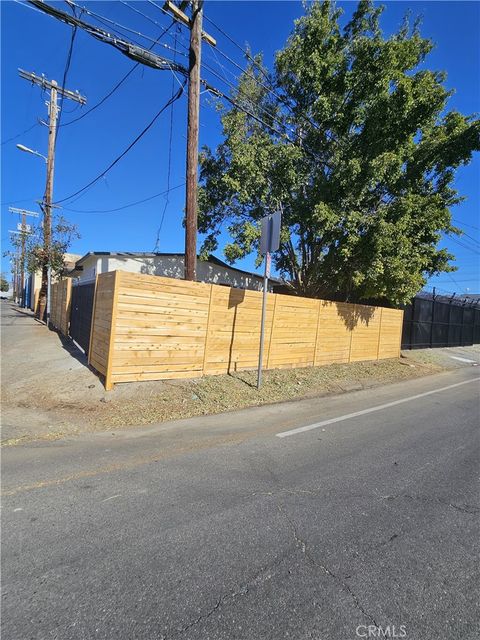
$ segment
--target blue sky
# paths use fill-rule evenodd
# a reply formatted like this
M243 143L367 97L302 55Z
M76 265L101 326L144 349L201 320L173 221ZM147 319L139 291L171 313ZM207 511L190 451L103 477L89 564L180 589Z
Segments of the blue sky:
M166 111L132 151L95 185L76 200L67 202L63 215L78 225L81 237L70 249L80 255L92 250L151 251L155 245L158 228L167 202L164 196L118 211L100 213L161 193L167 188L170 122L170 111ZM81 121L60 128L57 144L54 199L62 199L81 188L101 172L136 137L180 84L170 72L138 68L111 98ZM11 0L1 1L2 142L33 126L39 118L46 118L45 98L40 89L19 78L18 67L62 81L71 32L68 26ZM387 2L381 25L387 35L397 30L406 11L423 16L422 34L437 43L425 66L448 72L447 87L456 90L448 106L466 114L480 111L480 4L476 2L397 2ZM282 47L303 7L300 2L207 2L204 13L240 44L248 42L254 52L263 51L266 64L271 66L275 51ZM468 233L458 242L448 238L443 242L456 256L457 273L440 275L428 283L446 292L480 292L479 271L480 234L480 205L479 156L467 167L459 169L455 185L467 199L452 211L455 223ZM16 150L17 142L46 154L47 128L39 125L15 139L2 144L2 250L8 249L8 230L16 227L17 218L7 211L10 204L35 210L35 200L42 198L46 171L43 160ZM84 108L65 100L60 124L65 124L99 101L134 64L119 52L79 30L76 37L66 88L80 91L89 100ZM171 191L160 235L159 251L183 251L184 239L183 227L184 187ZM186 101L185 95L174 106L170 187L184 184L185 163ZM155 38L161 29L119 2L87 2L83 5L115 22ZM215 146L220 140L220 121L210 98L202 94L200 143ZM218 40L218 47L242 66L241 52L207 20L204 27ZM214 53L204 45L204 61L220 75L220 79L205 69L203 76L227 91ZM178 50L177 61L185 63L186 28L182 28L176 37L163 37L162 42ZM170 24L169 18L147 2L129 2L164 27ZM340 1L347 20L357 3ZM147 47L152 43L129 33L129 37ZM253 269L253 258L248 258L237 265ZM238 73L237 68L217 57L229 70ZM2 271L9 271L8 259L2 258ZM164 48L165 55L173 58L173 51ZM57 7L68 10L66 3L60 2Z

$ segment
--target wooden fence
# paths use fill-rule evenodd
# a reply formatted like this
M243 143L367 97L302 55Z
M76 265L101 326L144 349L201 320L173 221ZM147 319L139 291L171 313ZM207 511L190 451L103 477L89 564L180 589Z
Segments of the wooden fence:
M97 279L89 354L89 363L104 376L107 390L119 382L173 378L189 378L255 368L258 362L262 293L202 283L116 271L99 275ZM264 357L264 368L302 367L399 357L403 311L378 307L341 303L276 294L268 294Z
M65 335L68 335L69 331L70 310L71 302L71 294L72 280L69 278L61 280L51 285L50 321L52 325Z

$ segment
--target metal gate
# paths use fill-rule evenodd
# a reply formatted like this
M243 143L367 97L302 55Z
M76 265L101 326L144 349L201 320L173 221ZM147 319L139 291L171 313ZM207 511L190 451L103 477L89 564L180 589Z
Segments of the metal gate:
M94 298L95 288L95 282L77 285L72 287L71 306L70 329L69 333L72 338L85 352L88 356Z

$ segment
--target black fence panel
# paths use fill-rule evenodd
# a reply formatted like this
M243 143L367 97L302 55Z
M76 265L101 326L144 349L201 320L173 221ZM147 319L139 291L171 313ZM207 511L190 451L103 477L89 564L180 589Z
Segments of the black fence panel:
M475 344L479 344L480 342L480 309L475 309L474 312L474 328L473 343Z
M95 282L78 285L72 287L70 327L69 334L88 355L94 299L95 287Z
M404 316L402 338L402 349L431 348L453 346L465 346L480 343L480 309L452 300L441 300L416 297L411 305L407 305L404 310Z

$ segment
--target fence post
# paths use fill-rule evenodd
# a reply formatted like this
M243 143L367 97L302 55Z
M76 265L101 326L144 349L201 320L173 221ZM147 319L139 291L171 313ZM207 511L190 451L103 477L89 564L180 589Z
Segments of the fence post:
M206 328L206 332L204 346L204 352L202 370L202 375L205 375L205 369L207 358L208 339L211 314L212 302L213 289L214 285L212 283L210 286L209 304L208 311Z
M111 382L112 372L112 361L116 329L117 304L119 284L121 273L119 270L114 272L114 280L112 298L112 309L111 316L110 335L108 349L108 353L105 378L105 389L109 391L113 389L113 383Z
M93 306L91 318L91 325L89 342L89 346L88 350L87 359L89 365L91 360L92 342L95 323L96 307L97 290L98 280L98 272L95 277L95 286L94 293Z
M350 330L350 341L349 348L348 363L352 362L351 361L352 342L353 338L353 333L354 329L353 326ZM356 306L357 305L353 304L353 316L355 319L355 314Z
M409 335L410 333L410 340L409 338L410 347L408 348L412 349L413 347L413 337L414 329L415 309L415 303L416 299L415 296L412 300L412 302L411 307L412 305L410 324L410 330Z
M434 328L435 314L436 294L435 296L436 290L434 286L433 288L432 309L431 318L430 333L429 348L433 348L433 340Z
M383 308L381 307L376 309L380 309L380 313L379 328L377 346L377 362L379 359L380 344L381 338L382 324Z
M321 302L322 302L319 298L318 303L317 320L317 324L315 340L313 359L313 366L316 366L316 359L318 340L319 329L321 313Z
M276 309L278 294L271 294L274 298L274 307L273 311L270 331L270 335L268 348L267 359L267 364L266 369L270 369L270 357L272 341L272 336L273 338L275 319Z
M465 346L463 345L464 327L465 307L465 301L464 299L462 306L462 316L461 323L460 342L460 346Z

